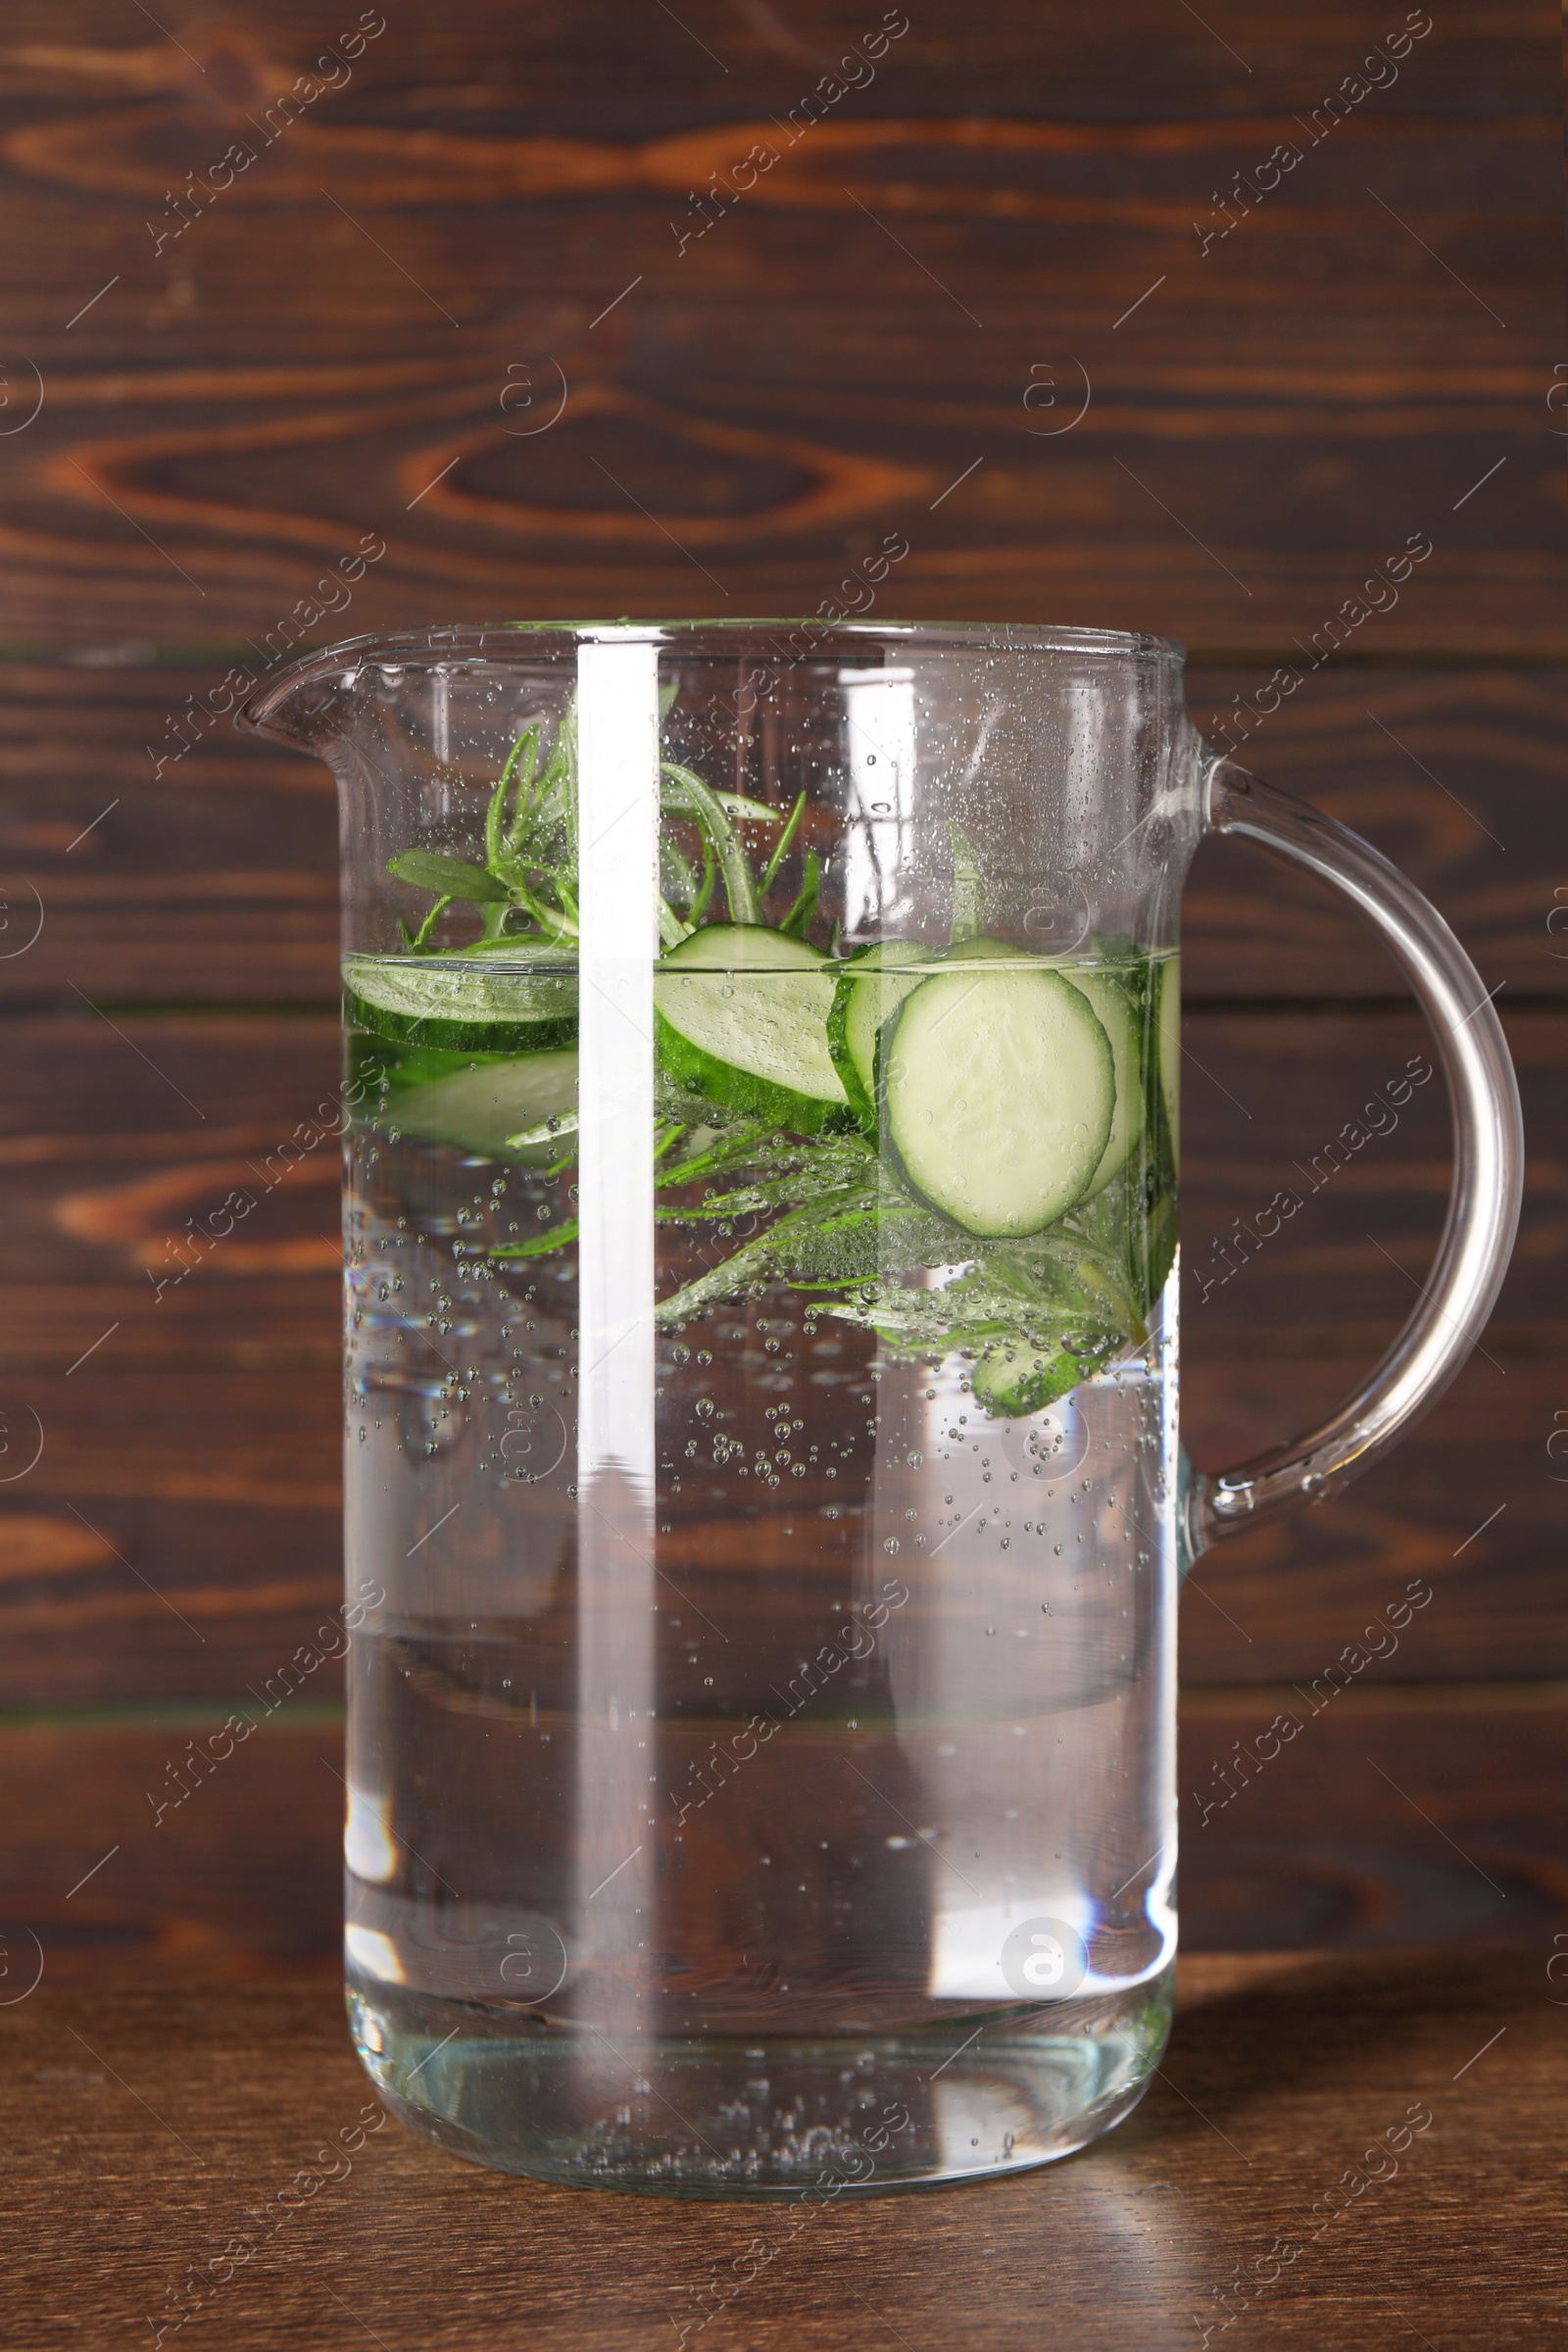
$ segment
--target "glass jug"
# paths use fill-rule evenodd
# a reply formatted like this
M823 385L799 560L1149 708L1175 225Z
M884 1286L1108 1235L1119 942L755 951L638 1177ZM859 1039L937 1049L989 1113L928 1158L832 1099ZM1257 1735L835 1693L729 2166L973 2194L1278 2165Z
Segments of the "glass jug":
M1452 933L1396 870L1350 833L1204 748L1183 710L1180 648L1149 638L1062 628L711 623L467 626L351 643L302 661L253 696L242 723L326 759L340 784L344 884L349 1705L345 1947L353 2036L382 2098L453 2153L537 2179L704 2195L820 2195L1005 2173L1070 2153L1131 2111L1168 2034L1176 1932L1175 1599L1183 1566L1226 1532L1338 1488L1395 1442L1461 1365L1500 1285L1518 1216L1518 1095L1494 1006ZM1422 1304L1358 1395L1298 1445L1214 1478L1186 1471L1177 1424L1178 908L1186 868L1204 828L1249 835L1347 890L1405 969L1430 1020L1452 1096L1457 1161L1448 1219Z

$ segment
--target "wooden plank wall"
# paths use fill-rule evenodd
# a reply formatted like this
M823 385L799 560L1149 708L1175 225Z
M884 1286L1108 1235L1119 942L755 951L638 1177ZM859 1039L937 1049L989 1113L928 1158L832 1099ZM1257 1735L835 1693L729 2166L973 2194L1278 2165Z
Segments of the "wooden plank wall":
M1566 668L1558 28L1544 0L1454 13L1377 6L1033 0L908 0L907 25L735 202L712 196L882 20L873 0L552 0L442 10L165 0L157 22L113 0L11 0L0 34L0 495L4 1360L0 1378L0 1844L7 1915L41 1934L55 1974L331 1967L339 1797L331 1671L156 1829L144 1792L318 1625L337 1592L335 1169L317 1153L197 1273L159 1296L173 1240L333 1084L334 821L325 770L235 738L212 703L297 613L307 641L449 617L810 609L889 527L908 537L888 616L1019 617L1154 630L1189 643L1194 712L1395 855L1449 913L1499 998L1526 1093L1531 1157L1520 1252L1486 1346L1415 1439L1339 1503L1211 1554L1184 1605L1184 1912L1200 1945L1540 1941L1568 1921L1568 1624L1559 1595L1568 1392L1562 1366L1568 864L1561 810ZM1231 845L1201 851L1188 899L1187 1417L1194 1455L1214 1466L1300 1424L1352 1382L1409 1309L1443 1213L1448 1134L1434 1087L1244 1264L1225 1245L1422 1045L1391 967L1327 899ZM1398 596L1265 717L1268 679L1412 535L1432 544ZM1432 1597L1330 1703L1312 1686L1413 1581ZM334 616L308 623L316 583L363 542L378 552ZM1253 1743L1286 1707L1303 1731L1269 1764Z

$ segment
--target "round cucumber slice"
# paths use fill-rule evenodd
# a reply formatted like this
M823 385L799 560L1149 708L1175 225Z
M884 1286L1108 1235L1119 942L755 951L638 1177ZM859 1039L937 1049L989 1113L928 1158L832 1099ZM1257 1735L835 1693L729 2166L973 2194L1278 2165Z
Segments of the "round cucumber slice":
M572 1043L577 1027L576 956L544 944L514 940L487 943L484 949L417 956L346 956L342 967L348 1019L392 1043L423 1045L458 1052L524 1053Z
M1054 968L963 957L956 967L924 980L904 1002L881 1045L881 1132L914 1193L971 1235L1010 1239L1040 1232L1076 1203L1091 1184L1110 1135L1116 1099L1114 1054L1106 1032L1085 996Z
M928 953L916 942L889 941L859 951L841 970L827 1023L827 1045L850 1103L862 1130L874 1140L877 1132L875 1058L878 1034L882 1026L925 974L902 972L900 966L929 964Z
M1088 1001L1108 1037L1113 1054L1116 1097L1110 1134L1084 1199L1092 1200L1121 1173L1144 1133L1145 1098L1141 1066L1141 1026L1136 1004L1124 980L1109 970L1068 965L1063 973Z
M700 929L662 958L654 981L655 1020L661 1058L671 1075L689 1092L800 1135L854 1124L848 1099L828 1047L827 1022L833 1004L833 966L818 951L762 925L712 925Z
M481 1064L414 1086L393 1090L375 1113L376 1121L410 1138L446 1144L474 1156L514 1159L559 1159L577 1122L577 1054L572 1050L548 1052Z

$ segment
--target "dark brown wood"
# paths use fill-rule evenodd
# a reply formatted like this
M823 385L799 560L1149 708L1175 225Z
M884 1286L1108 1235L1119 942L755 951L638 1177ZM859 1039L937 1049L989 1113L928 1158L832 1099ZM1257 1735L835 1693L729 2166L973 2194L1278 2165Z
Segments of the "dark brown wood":
M367 528L387 546L355 593L352 626L545 610L681 611L722 589L730 610L811 607L858 546L895 521L912 541L895 595L902 612L1069 616L1286 656L1411 531L1433 535L1431 567L1376 627L1378 652L1560 656L1563 558L1549 517L1558 460L1547 414L1557 314L1555 32L1544 9L1517 12L1495 38L1440 27L1321 134L1312 112L1387 27L1369 7L1340 11L1259 70L1225 35L1132 9L1102 46L1059 10L1012 12L982 35L949 5L892 43L877 78L789 144L776 126L818 83L843 26L658 23L597 35L593 12L524 35L493 6L449 39L390 26L350 80L285 130L264 112L321 32L271 11L221 31L192 11L161 45L97 36L81 61L36 5L24 8L5 159L13 248L35 257L25 327L50 397L3 453L13 502L0 616L28 643L140 635L211 644L262 639ZM510 435L501 397L515 367L569 386L560 424L530 439ZM695 243L690 196L770 138L779 161ZM1223 236L1212 193L1294 140L1302 160ZM1080 427L1046 436L1022 398L1043 367L1094 387ZM238 134L257 160L221 187L214 168ZM1483 497L1464 496L1500 455L1508 464Z
M0 35L0 980L9 1083L0 1112L0 1402L8 1449L44 1427L38 1468L0 1489L0 1702L23 1711L80 1710L0 1739L17 1872L59 1972L328 1968L336 1930L335 1671L154 1836L134 1817L178 1740L266 1682L335 1601L339 1571L333 1146L327 1138L177 1285L181 1234L272 1161L334 1090L335 827L326 771L213 726L175 760L173 722L234 666L271 662L283 622L362 537L381 552L305 642L453 616L810 609L886 527L909 537L884 613L1095 621L1182 637L1198 722L1377 840L1450 913L1504 1005L1526 1091L1532 1155L1522 1249L1483 1354L1401 1452L1326 1509L1236 1540L1200 1563L1184 1608L1186 1919L1209 1942L1545 1936L1561 1886L1559 1696L1525 1685L1568 1673L1557 1589L1564 1189L1560 778L1564 662L1560 347L1560 26L1543 3L1434 21L1387 83L1310 147L1313 112L1402 17L1357 0L1264 24L1232 8L923 5L878 66L700 239L688 198L797 110L864 23L820 0L392 12L343 87L278 132L265 111L332 35L317 7L15 0ZM1422 1041L1387 963L1337 906L1254 852L1208 844L1186 902L1186 1433L1198 1459L1219 1466L1326 1411L1397 1329L1441 1223L1448 1139L1436 1084L1321 1184L1306 1173ZM1321 2269L1321 2296L1248 2320L1258 2341L1330 2340L1342 2321L1443 2337L1454 2308L1423 2296L1463 2234L1429 2219L1408 2249ZM1200 1827L1193 1794L1414 1579L1434 1597L1272 1765ZM854 2285L922 2344L942 2315L903 2251L885 2303L873 2254L741 2326L833 2341ZM1434 545L1399 599L1260 721L1271 675L1412 532ZM1119 2189L1082 2223L1116 2308L1166 2321L1137 2266L1178 2237L1096 2223ZM643 2306L559 2301L543 2267L518 2307L566 2340L637 2340ZM287 2273L253 2340L316 2341L322 2294ZM1257 2050L1309 2047L1325 2014L1299 1993L1249 2016ZM1219 200L1285 139L1303 160L1221 237ZM558 424L515 438L515 368L540 400L560 368L568 395ZM1507 1890L1502 1901L1366 1768L1368 1753ZM71 2340L105 2330L79 2280L106 2268L90 2235L58 2243L78 2272ZM1012 2330L1051 2311L1018 2224ZM1492 2290L1472 2331L1504 2343L1530 2311ZM1193 2307L1252 2249L1228 2222ZM1261 1248L1255 1222L1282 1186L1303 1204ZM408 2333L374 2280L364 2316L389 2344ZM237 137L257 161L216 193L214 166ZM986 2304L953 2285L953 2336ZM1398 2293L1368 2308L1363 2281L1390 2268ZM1089 2285L1066 2332L1095 2342Z
M1092 318L1080 303L1045 336L1029 317L997 316L995 275L958 278L998 330L957 347L945 317L906 337L860 312L858 349L836 313L801 322L818 379L800 400L781 401L762 320L751 340L758 381L744 382L728 319L700 341L623 326L604 353L588 348L587 318L654 258L613 240L570 335L542 318L496 330L464 366L444 354L428 388L405 388L406 361L354 361L340 386L293 392L256 365L172 372L150 412L115 413L118 377L96 377L19 436L7 464L19 479L7 553L29 580L26 600L0 598L0 623L12 637L81 644L82 574L95 573L94 636L269 641L294 610L336 601L338 616L315 641L419 617L482 620L539 612L681 613L712 607L718 579L724 610L808 612L890 527L911 543L884 606L890 617L1071 618L1285 662L1413 534L1432 539L1432 559L1355 650L1383 656L1561 660L1564 564L1546 524L1559 459L1548 428L1456 410L1404 416L1398 436L1329 434L1314 420L1336 404L1310 327L1296 315L1269 375L1280 388L1244 418L1148 361L1130 363L1139 386L1056 440L1035 440L1022 401L1038 363L1083 397L1074 360L1104 384L1116 311L1160 275L1174 229L1139 254L1105 256L1093 274L1115 289ZM500 401L514 364L576 382L559 424L534 443L509 440ZM1528 367L1498 387L1517 416L1530 387L1543 402L1552 383L1547 334L1518 319ZM860 277L886 267L864 244L879 232L858 216L821 224L834 261L852 249ZM306 600L367 534L386 548L346 605L333 589ZM450 253L428 256L404 232L416 270L462 303L450 280L469 240L454 217ZM904 364L929 366L932 347L948 361L934 417L905 392ZM846 363L869 376L864 416L844 416L840 380ZM1413 391L1437 361L1436 336L1409 348L1400 371ZM1500 329L1451 315L1442 336L1468 346ZM398 339L430 333L400 281ZM736 239L737 275L755 281L773 262ZM932 267L949 279L961 265L927 232ZM687 371L704 385L708 411L680 404ZM1339 398L1363 403L1376 384L1352 373ZM1459 507L1499 456L1507 470ZM1217 343L1234 323L1227 309L1206 322ZM941 494L982 459L985 468L953 497ZM1424 211L1415 224L1428 243L1444 231ZM1357 220L1347 244L1364 252L1370 228ZM1168 432L1172 405L1185 411L1186 433ZM214 275L237 262L214 245Z
M5 2127L16 2231L8 2267L18 2336L34 2345L153 2341L148 2321L201 2265L215 2291L174 2341L221 2340L249 2352L352 2340L484 2348L505 2340L615 2352L667 2345L695 2282L758 2268L760 2238L774 2255L712 2326L713 2342L830 2351L870 2342L957 2343L985 2333L1106 2352L1115 2347L1223 2341L1335 2352L1374 2340L1530 2346L1551 2338L1561 2308L1551 2250L1559 2214L1551 2154L1568 2082L1568 2048L1544 1950L1505 1957L1198 1959L1188 1964L1165 2070L1129 2122L1082 2156L1008 2183L823 2207L799 2236L782 2211L540 2188L461 2165L378 2117L330 1988L270 1986L89 1995L50 1985L3 2013ZM262 2208L361 2116L372 2129L343 2174L277 2228Z
M1552 1933L1563 1924L1568 1847L1553 1788L1568 1757L1568 1683L1380 1685L1368 1654L1390 1641L1388 1605L1403 1584L1345 1617L1342 1640L1309 1675L1279 1684L1184 1694L1179 1797L1182 1905L1200 1944L1388 1946L1481 1940L1551 1948Z
M1468 1940L1550 1948L1554 1933L1568 1934L1568 1844L1559 1793L1568 1760L1568 1682L1390 1684L1364 1653L1385 1643L1396 1587L1363 1596L1296 1678L1186 1693L1183 1704L1179 1818L1183 1934L1192 1948L1452 1945ZM65 1713L0 1728L0 1764L11 1800L0 1834L6 1919L39 1937L55 1980L188 1981L192 1973L236 1976L334 1966L341 1925L342 1727L323 1663L285 1696L299 1635L231 1694L200 1705L127 1708L119 1719ZM210 1735L249 1723L223 1762L213 1763ZM302 1630L304 1643L321 1657L333 1643Z
M1546 1452L1562 1385L1554 1370L1515 1356L1503 1377L1479 1358L1398 1450L1324 1506L1229 1539L1196 1565L1182 1605L1182 1676L1185 1687L1312 1678L1415 1583L1435 1596L1396 1642L1374 1635L1385 1654L1372 1679L1401 1682L1568 1673L1558 1573L1564 1513L1561 1465ZM1363 1366L1349 1361L1230 1362L1194 1366L1184 1380L1184 1430L1199 1462L1220 1470L1296 1434L1340 1403Z
M7 1788L17 1805L5 1876L8 1919L40 1938L54 1975L182 1981L336 1968L340 1958L343 1738L340 1670L323 1663L291 1690L283 1673L302 1634L220 1701L89 1718L66 1713L0 1733ZM230 1721L240 1730L228 1734L226 1761L213 1762L213 1736Z
M14 1383L6 1397L8 1426L30 1432L25 1405L33 1397L46 1430L45 1455L0 1512L0 1704L28 1709L240 1697L309 1639L341 1597L336 1375L284 1364L259 1374L139 1372L101 1378L77 1399L55 1384ZM1199 1565L1183 1610L1182 1677L1189 1686L1312 1678L1414 1582L1436 1597L1375 1668L1374 1682L1568 1674L1568 1642L1560 1610L1561 1465L1547 1452L1562 1389L1552 1367L1515 1356L1504 1378L1480 1358L1399 1451L1328 1506L1232 1539ZM1188 1375L1186 1429L1199 1458L1219 1469L1333 1408L1361 1367L1347 1360L1212 1361ZM713 1558L734 1560L742 1539L711 1529Z
M34 1006L80 990L101 1002L327 1003L337 991L336 830L327 768L239 736L210 706L230 665L155 665L132 640L130 663L0 667L0 850L8 898L0 1000ZM1256 709L1270 671L1199 665L1189 673L1190 704L1199 726L1235 743L1239 758L1364 832L1437 900L1488 976L1514 996L1561 996L1568 987L1568 950L1545 925L1555 904L1549 870L1563 840L1558 779L1568 693L1562 670L1324 667L1266 718ZM1255 851L1216 841L1200 852L1183 908L1187 1000L1379 995L1399 985L1387 958L1337 900ZM172 759L170 745L191 737L192 749Z
M1505 986L1509 999L1558 995L1568 970L1568 944L1548 929L1557 864L1568 865L1558 770L1565 708L1560 674L1547 670L1417 670L1398 666L1318 671L1272 714L1261 674L1199 666L1189 672L1188 699L1196 723L1244 765L1313 802L1375 843L1438 904L1492 986ZM1404 987L1385 952L1336 896L1248 845L1212 839L1198 853L1183 903L1184 983L1188 1000L1383 997Z
M1360 1354L1369 1330L1394 1331L1412 1309L1441 1226L1451 1179L1448 1114L1430 1036L1414 1012L1332 1007L1320 1010L1202 1010L1186 1025L1183 1059L1182 1223L1189 1347L1201 1358L1214 1344L1286 1353L1302 1347ZM1555 1009L1525 1008L1506 1012L1505 1025L1525 1103L1529 1210L1497 1312L1511 1339L1524 1326L1550 1331L1567 1304L1553 1232L1565 1182L1558 1131L1561 1069L1568 1032ZM1265 1212L1280 1195L1277 1234ZM1401 1077L1413 1086L1408 1101L1398 1100Z
M688 19L712 51L652 20L626 16L612 0L542 0L523 44L497 0L478 0L469 19L415 18L356 60L356 88L392 117L422 111L526 122L536 118L568 134L607 124L612 137L710 117L735 103L734 79L767 107L782 107L846 48L845 16L828 0L799 0L788 16L709 5ZM934 8L882 61L883 81L902 108L917 87L937 88L954 114L994 108L1000 86L1023 109L1055 120L1205 120L1293 105L1344 74L1347 57L1399 24L1361 0L1330 0L1246 61L1223 58L1223 38L1241 39L1244 12L1230 5L1208 17L1219 37L1190 20L1174 26L1156 0L1126 0L1114 19L1096 26L1062 1L1001 0L974 24L950 7ZM18 0L8 22L8 92L90 102L204 94L203 79L151 33L129 35L112 0L74 0L80 50L58 46L60 20L44 0ZM1396 113L1432 104L1481 119L1542 110L1546 70L1555 63L1549 16L1535 6L1459 19L1425 53L1420 88L1409 79L1385 93ZM248 95L233 60L249 60L258 75L307 64L326 37L312 0L278 0L263 21L176 8L169 19L200 61L227 68L205 91L210 104ZM1053 68L1049 84L1034 75L1042 58ZM854 21L871 30L883 11Z
M24 1707L235 1694L270 1672L334 1600L339 1573L337 1262L334 1026L325 1019L147 1018L122 1011L113 1028L91 1015L12 1024L13 1064L36 1126L0 1139L0 1277L7 1313L6 1438L20 1466L42 1425L38 1464L0 1493L0 1696ZM1188 1021L1185 1174L1186 1441L1202 1466L1220 1469L1326 1414L1373 1362L1410 1309L1439 1229L1448 1183L1447 1116L1434 1077L1399 1111L1397 1128L1348 1151L1344 1131L1425 1045L1415 1016L1343 1008L1306 1013L1201 1010ZM1560 1014L1544 1007L1509 1016L1533 1143L1524 1235L1498 1318L1458 1385L1398 1453L1328 1507L1232 1540L1203 1565L1186 1612L1184 1673L1195 1684L1310 1676L1357 1630L1350 1620L1424 1576L1442 1596L1384 1672L1397 1679L1568 1672L1557 1588L1563 1491L1546 1445L1556 1426L1564 1206ZM207 1228L235 1186L257 1195L256 1210L204 1251L192 1245L187 1218ZM1283 1189L1301 1203L1274 1234L1262 1213ZM321 1140L292 1160L280 1149L302 1131Z

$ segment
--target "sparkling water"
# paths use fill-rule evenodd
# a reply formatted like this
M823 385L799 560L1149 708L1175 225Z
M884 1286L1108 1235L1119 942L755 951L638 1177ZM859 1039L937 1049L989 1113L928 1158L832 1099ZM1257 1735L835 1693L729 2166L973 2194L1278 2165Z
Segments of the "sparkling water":
M389 2100L452 2149L543 2178L700 2192L873 2186L1034 2164L1082 2144L1134 2103L1164 2042L1174 1943L1171 1722L1175 1455L1174 1271L1119 1344L1086 1352L1086 1377L1033 1411L990 1412L974 1394L975 1349L940 1345L941 1295L982 1248L956 1231L951 1264L902 1264L889 1229L870 1285L810 1290L774 1272L734 1297L709 1279L778 1212L649 1217L647 1174L680 1119L549 1116L515 1145L514 1059L387 1046L350 1035L348 1580L368 1610L351 1653L346 1937L355 2036ZM1140 1218L1170 1213L1152 1149L1136 1152L1117 1196ZM628 1281L662 1301L700 1285L689 1312L616 1316ZM924 1353L889 1335L883 1304L903 1288L917 1307ZM659 1203L699 1212L705 1187L674 1185Z

